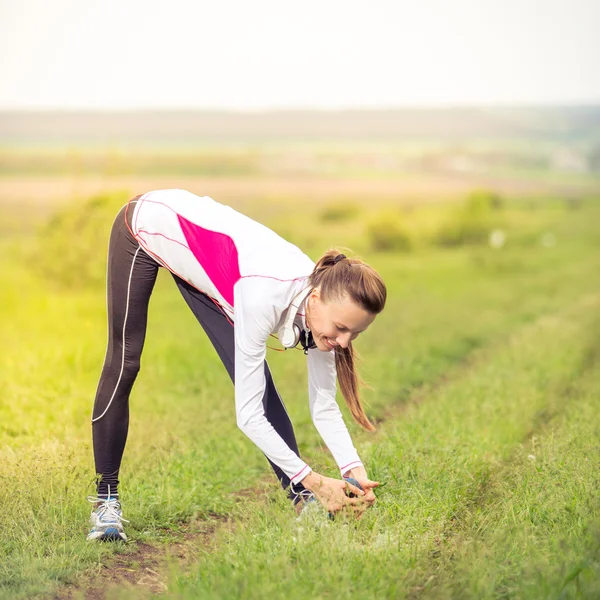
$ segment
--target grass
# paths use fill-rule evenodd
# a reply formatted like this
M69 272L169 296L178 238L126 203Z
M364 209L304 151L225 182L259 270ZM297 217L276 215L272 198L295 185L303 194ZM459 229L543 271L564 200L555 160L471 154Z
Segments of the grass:
M364 245L361 215L352 221L312 227L310 251L313 258L333 240L363 250L364 257L381 272L389 286L389 306L357 344L364 358L363 373L374 389L364 393L369 413L380 422L379 433L370 436L349 424L371 475L385 482L377 505L358 522L297 523L259 451L235 427L232 386L215 353L167 275L162 272L150 308L150 323L140 374L132 395L130 432L121 475L123 501L132 539L166 545L186 523L230 516L234 525L222 527L189 570L170 575L170 595L180 597L422 597L522 598L596 597L599 587L597 522L600 510L597 501L599 424L594 402L598 392L598 206L590 202L575 212L551 204L532 212L516 207L507 215L517 242L498 252L485 248L436 249L424 243L409 255L371 252ZM88 544L84 540L89 508L84 496L93 492L90 414L106 340L104 292L96 283L74 288L51 286L41 274L9 259L13 241L4 242L0 287L4 352L0 360L0 597L25 598L52 593L60 584L94 572L113 552L132 552L131 548ZM306 378L301 352L269 353L269 363L292 418L305 457L315 468L334 474L334 466L310 422L304 390ZM272 481L271 490L240 502L234 493L259 481ZM537 233L552 228L558 244L550 249L537 243ZM283 228L296 217L281 215L271 225ZM307 232L290 229L301 245Z
M590 312L581 315L581 301L568 309L533 323L511 337L508 344L485 355L475 370L461 371L456 379L433 391L424 403L412 407L401 417L386 422L377 441L363 449L375 477L387 482L377 507L357 523L345 522L324 526L298 525L285 511L275 507L266 514L247 514L244 525L224 534L217 549L205 549L195 572L180 575L171 586L183 597L259 597L266 592L275 597L410 597L422 593L431 597L507 597L552 597L560 592L566 576L583 562L588 568L585 590L590 598L599 590L598 572L581 546L600 509L594 493L600 459L597 443L584 442L579 458L589 452L589 464L569 472L578 460L569 461L560 473L533 466L526 458L530 431L540 428L539 414L547 408L548 398L557 403L571 377L585 374L587 350L581 341L590 325ZM517 511L522 524L546 543L539 566L520 544L527 535L517 529L513 510L505 510L506 504L527 505L532 491L522 483L515 493L507 478L526 481L532 470L537 474L536 486L540 491L563 484L575 493L538 493L536 510ZM567 446L573 439L573 430L561 431L555 437ZM594 412L589 397L573 392L578 402L588 406L588 417ZM486 525L504 544L499 546L482 535ZM599 421L595 414L587 427L597 441ZM592 306L597 309L600 298L594 297ZM537 459L542 466L546 459L542 453ZM503 499L499 504L490 487ZM551 518L556 511L562 519Z
M594 405L598 390L599 365L596 358L560 398L555 397L555 414L518 447L509 461L491 475L477 506L465 515L451 544L452 548L440 562L442 566L436 586L439 595L454 595L460 590L468 590L469 597L513 596L545 598L562 597L596 597L600 592L600 531L597 517L600 506L597 495L600 479L600 453L598 449L600 434L600 419ZM489 569L490 564L497 565L496 569Z

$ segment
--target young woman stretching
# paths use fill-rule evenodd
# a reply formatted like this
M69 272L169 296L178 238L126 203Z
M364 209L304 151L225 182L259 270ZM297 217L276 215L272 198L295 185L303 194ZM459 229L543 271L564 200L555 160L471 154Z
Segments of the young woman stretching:
M352 341L367 328L384 308L387 288L378 273L361 261L330 250L315 264L297 248L261 224L212 199L178 189L153 191L133 199L117 215L110 237L107 274L108 348L96 395L92 418L94 458L98 476L97 497L88 499L94 503L88 539L126 539L118 490L118 476L128 431L130 392L140 367L140 360L146 332L148 305L159 267L169 269L180 291L212 343L235 385L235 406L238 427L259 447L299 510L303 499L316 498L332 513L348 507L359 511L376 500L372 489L379 484L370 480L347 431L336 401L336 376L354 419L366 429L374 430L360 404ZM357 480L362 490L345 481L316 474L300 457L292 425L271 376L265 357L270 335L277 334L284 348L293 348L300 342L307 357L309 406L313 421L343 474Z

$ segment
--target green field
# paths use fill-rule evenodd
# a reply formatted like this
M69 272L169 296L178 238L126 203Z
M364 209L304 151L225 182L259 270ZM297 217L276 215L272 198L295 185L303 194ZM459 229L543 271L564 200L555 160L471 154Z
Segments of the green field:
M448 203L407 209L394 204L346 207L345 197L332 198L308 216L301 202L272 198L238 205L316 257L334 243L351 247L380 272L389 286L387 307L356 345L363 359L361 372L372 388L364 393L368 413L378 423L377 433L365 433L346 419L371 477L383 482L376 505L357 521L341 517L331 523L319 513L297 521L263 456L236 428L231 384L219 359L167 274L162 272L150 306L150 321L140 374L131 397L131 426L121 474L121 495L131 543L126 546L87 544L88 494L95 493L90 420L94 394L105 351L106 319L102 278L109 225L125 194L68 207L50 230L34 231L18 223L27 213L11 205L1 243L0 298L4 350L0 360L0 598L101 596L146 598L157 592L180 598L600 598L600 246L600 200L589 197L574 206L562 198L506 199L500 208L466 211ZM303 353L269 351L268 361L294 423L304 458L317 470L334 476L336 468L309 419ZM495 250L486 243L490 227L506 231L506 245ZM439 229L470 231L463 242L443 243ZM118 565L128 583L110 580L103 565Z

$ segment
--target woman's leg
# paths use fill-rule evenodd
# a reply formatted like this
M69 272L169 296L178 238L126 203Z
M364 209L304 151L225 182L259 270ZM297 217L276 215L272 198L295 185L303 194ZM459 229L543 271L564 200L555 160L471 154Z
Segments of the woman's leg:
M232 381L234 381L234 329L225 316L209 297L194 288L186 282L174 275L177 286L187 303L205 331L216 350ZM276 388L268 365L265 360L266 389L263 399L266 418L290 448L299 456L298 448L292 425L282 400ZM280 468L269 460L271 465L284 489L288 488L290 480ZM301 485L294 485L296 491L303 489Z
M149 299L156 280L159 264L146 254L131 234L125 222L125 206L116 217L111 233L109 245L107 276L108 346L95 400L92 418L93 442L96 472L99 476L98 498L109 496L118 497L118 476L127 436L129 421L129 395L140 367L140 360L146 332ZM126 216L131 219L135 201L131 201Z

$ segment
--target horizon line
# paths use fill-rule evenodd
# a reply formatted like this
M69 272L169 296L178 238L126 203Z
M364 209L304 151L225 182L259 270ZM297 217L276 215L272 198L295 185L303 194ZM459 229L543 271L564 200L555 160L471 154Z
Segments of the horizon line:
M364 112L400 111L428 111L461 110L543 109L574 108L600 108L600 99L592 101L562 102L550 103L531 103L527 102L515 103L477 104L478 103L424 105L420 104L410 105L352 106L335 107L317 106L262 107L258 108L246 107L242 108L230 107L110 107L103 108L95 107L0 107L0 114L17 113L33 114L48 113L74 114L85 113L109 114L114 113L177 113L185 112L192 113L251 114L285 113L298 112L321 113Z

